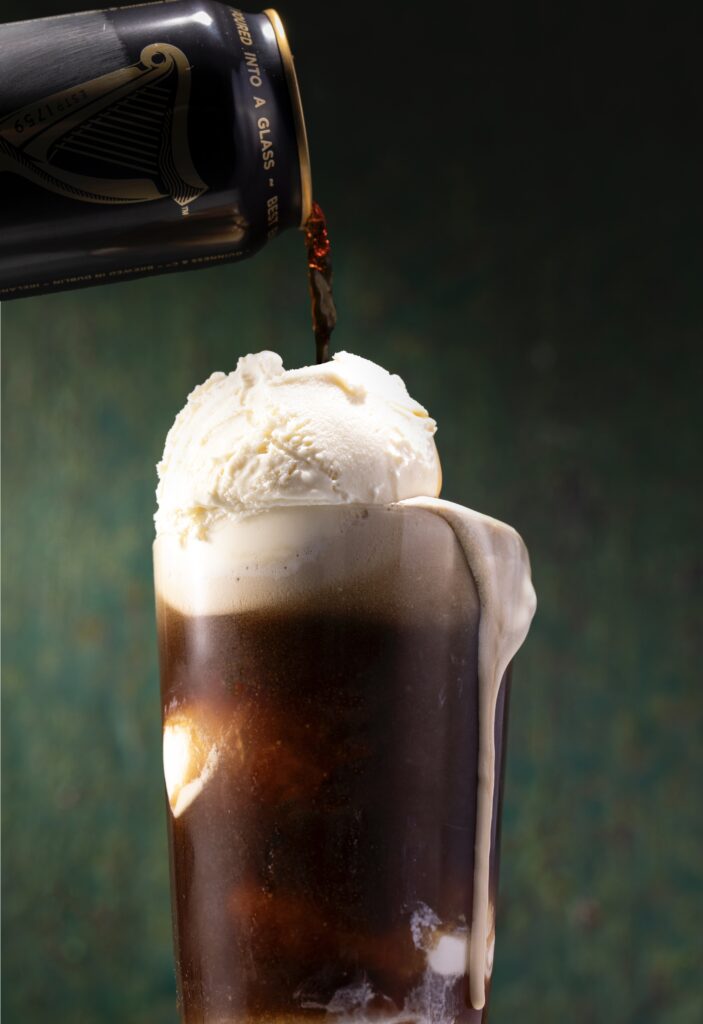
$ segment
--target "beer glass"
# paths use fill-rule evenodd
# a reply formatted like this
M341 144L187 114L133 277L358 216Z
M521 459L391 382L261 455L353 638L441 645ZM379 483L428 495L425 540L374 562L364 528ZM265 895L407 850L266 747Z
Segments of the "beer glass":
M468 971L473 901L479 732L477 666L479 607L476 586L462 549L446 520L421 508L395 505L274 509L220 528L212 540L187 543L161 536L154 545L174 931L180 1015L185 1024L319 1020L479 1024L487 1011L471 1006ZM493 958L498 843L508 679L500 687L495 720L495 779L488 883L487 989Z

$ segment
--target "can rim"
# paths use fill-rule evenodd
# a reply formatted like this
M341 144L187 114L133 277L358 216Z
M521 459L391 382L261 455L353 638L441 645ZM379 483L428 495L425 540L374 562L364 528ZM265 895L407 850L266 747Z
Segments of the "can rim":
M311 168L307 135L299 86L294 64L294 60L281 18L275 9L266 9L262 12L267 16L272 26L281 57L293 111L298 154L301 185L301 229L305 226L312 212L312 191Z

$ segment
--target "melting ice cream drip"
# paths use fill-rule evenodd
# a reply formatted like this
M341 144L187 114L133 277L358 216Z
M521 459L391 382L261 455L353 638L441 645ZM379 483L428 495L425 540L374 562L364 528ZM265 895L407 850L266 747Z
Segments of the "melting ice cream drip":
M375 989L364 972L353 982L336 990L327 1003L318 992L319 982L315 979L300 986L293 995L303 1010L323 1010L334 1018L334 1024L368 1024L372 1021L379 1022L382 1018L383 1024L398 1024L402 1021L406 1024L414 1019L411 1015L399 1013L395 1004L392 1000ZM423 1024L419 1020L414 1024Z
M466 972L468 949L468 930L464 924L451 928L444 925L436 913L427 904L419 903L411 917L410 926L415 947L425 955L426 968L422 981L407 997L404 1010L418 1020L435 1024L453 1024L461 1010L461 996L456 983Z
M384 1024L454 1024L462 1009L461 989L456 984L465 975L468 952L468 930L464 922L452 927L445 925L427 904L419 903L411 915L409 925L413 943L423 955L426 965L422 980L408 995L401 1010L391 998L374 988L368 977L364 973L352 983L336 990L327 1002L320 996L316 979L302 985L294 995L302 1008L323 1010L333 1017L335 1024L369 1024L383 1020Z
M412 498L400 504L424 509L443 517L453 529L463 550L476 584L480 603L478 659L479 707L479 747L474 869L474 897L469 942L469 974L471 1003L476 1010L485 1006L485 989L493 958L493 928L490 921L489 880L491 833L495 784L495 719L498 694L505 671L526 637L536 606L536 598L531 582L529 560L525 546L520 537L511 527L489 517L450 502L432 498Z

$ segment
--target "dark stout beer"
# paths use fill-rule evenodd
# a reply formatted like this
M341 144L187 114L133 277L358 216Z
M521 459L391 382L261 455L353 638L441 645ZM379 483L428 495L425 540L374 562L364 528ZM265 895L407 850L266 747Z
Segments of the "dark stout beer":
M330 356L329 348L332 333L337 323L337 314L333 296L331 246L325 216L319 204L313 203L311 214L305 226L305 236L308 267L308 279L311 304L312 324L316 347L316 360L318 364L329 360Z
M353 509L316 510L341 524L311 557L291 548L278 566L252 552L238 562L223 555L215 581L192 560L186 571L162 539L155 543L166 776L179 775L178 785L169 784L174 927L181 1016L186 1024L371 1020L432 1024L479 1024L486 1012L470 1008L467 975L468 932L472 913L478 755L477 696L478 599L471 574L455 535L443 520L420 510L376 507L362 513ZM497 831L502 787L499 780L494 798L489 899L494 914L497 879ZM507 681L502 684L495 724L497 775L501 780ZM275 538L285 531L286 513L279 513Z
M0 26L0 299L218 264L251 256L282 229L304 226L311 212L311 185L305 129L293 62L282 24L275 11L249 15L212 0L178 0L166 3L145 4Z

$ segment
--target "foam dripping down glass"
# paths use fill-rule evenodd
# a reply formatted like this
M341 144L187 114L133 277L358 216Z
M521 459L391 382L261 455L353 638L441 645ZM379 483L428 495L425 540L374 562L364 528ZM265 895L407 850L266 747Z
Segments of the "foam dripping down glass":
M467 509L431 497L394 502L288 505L218 522L201 537L182 538L162 530L154 545L174 934L180 1015L184 1024L316 1020L478 1024L486 1018L494 949L500 815L510 664L535 610L525 545L511 528Z

